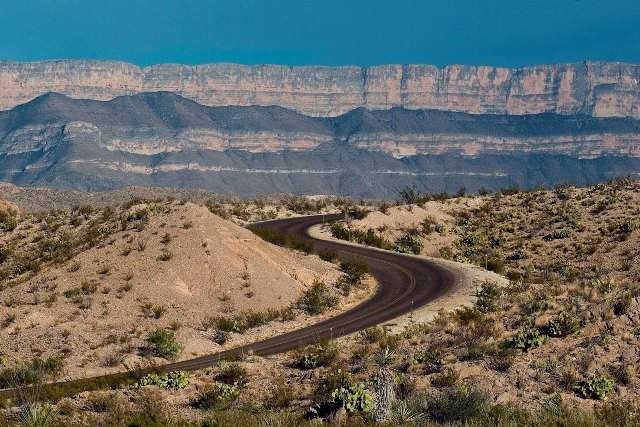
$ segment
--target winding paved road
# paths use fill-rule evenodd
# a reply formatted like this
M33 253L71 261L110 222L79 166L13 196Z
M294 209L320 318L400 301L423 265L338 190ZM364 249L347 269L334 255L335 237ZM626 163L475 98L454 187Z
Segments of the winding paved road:
M182 370L195 370L211 366L228 356L252 353L264 356L272 355L317 342L321 338L337 338L376 325L390 321L446 294L453 288L455 281L453 273L429 261L415 257L332 241L319 240L309 236L308 229L312 226L327 220L342 218L342 214L303 217L263 222L255 225L264 228L270 228L298 235L312 242L316 248L328 248L335 249L341 257L360 256L368 262L369 272L379 283L378 291L370 298L353 308L327 320L287 333L225 351L188 360L168 364L158 368L163 371ZM83 379L59 383L74 389L82 389ZM107 382L111 379L122 378L122 373L97 378ZM0 396L4 397L13 394L11 390L0 390Z

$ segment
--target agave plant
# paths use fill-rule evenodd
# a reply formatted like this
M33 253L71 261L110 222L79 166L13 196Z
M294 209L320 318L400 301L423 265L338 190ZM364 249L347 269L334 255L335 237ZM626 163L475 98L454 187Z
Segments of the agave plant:
M386 420L388 416L390 408L394 398L394 375L390 367L395 361L395 356L388 346L384 350L380 350L373 355L372 361L372 365L378 368L374 376L375 389L374 404L374 419L378 422Z
M21 424L25 427L49 427L53 420L53 414L51 408L47 405L37 402L35 402L23 407L20 414L20 418Z

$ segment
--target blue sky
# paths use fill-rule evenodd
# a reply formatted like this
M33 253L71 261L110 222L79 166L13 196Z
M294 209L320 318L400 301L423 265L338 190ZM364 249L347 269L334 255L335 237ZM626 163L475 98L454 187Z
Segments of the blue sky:
M212 62L265 63L292 65L371 65L387 63L425 63L438 65L455 64L513 66L588 60L605 60L640 63L640 0L359 0L180 0L2 0L0 7L0 59L27 61L64 58L116 59L144 65L168 62L195 64Z

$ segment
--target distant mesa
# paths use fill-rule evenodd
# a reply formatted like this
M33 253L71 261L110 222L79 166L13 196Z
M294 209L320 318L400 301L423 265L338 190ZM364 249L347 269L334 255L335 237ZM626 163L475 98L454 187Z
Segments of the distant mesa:
M191 66L176 64L163 64L142 68L125 62L84 60L55 60L25 63L0 60L0 110L12 108L47 92L59 92L74 98L102 100L144 92L170 91L207 106L222 106L277 105L310 116L338 116L360 107L372 110L381 110L396 107L463 112L474 114L499 114L518 115L548 113L567 115L579 114L597 117L627 117L640 118L640 65L614 62L586 62L525 67L513 69L495 67L452 65L441 68L429 65L384 65L364 68L351 66L335 67L316 66L296 67L270 65L246 66L237 64L219 63Z

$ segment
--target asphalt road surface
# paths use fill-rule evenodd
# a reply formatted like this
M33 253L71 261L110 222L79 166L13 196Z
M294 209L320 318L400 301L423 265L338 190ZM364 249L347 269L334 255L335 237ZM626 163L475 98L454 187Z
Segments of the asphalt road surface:
M335 338L353 333L375 325L387 323L400 316L408 313L450 292L456 281L453 273L427 260L395 253L335 242L315 239L309 236L308 229L312 226L329 220L342 218L342 214L301 217L263 222L255 225L262 228L270 228L298 235L312 242L316 248L326 248L335 249L341 258L360 257L367 261L370 273L377 281L379 285L375 294L355 307L334 317L300 329L229 350L169 364L159 367L159 371L188 370L196 370L214 365L222 359L250 354L265 356L273 355L318 342L322 338ZM86 380L74 380L57 384L69 386L76 391L81 390ZM122 377L123 373L110 376L96 377L103 382ZM0 397L13 395L13 390L0 390Z

